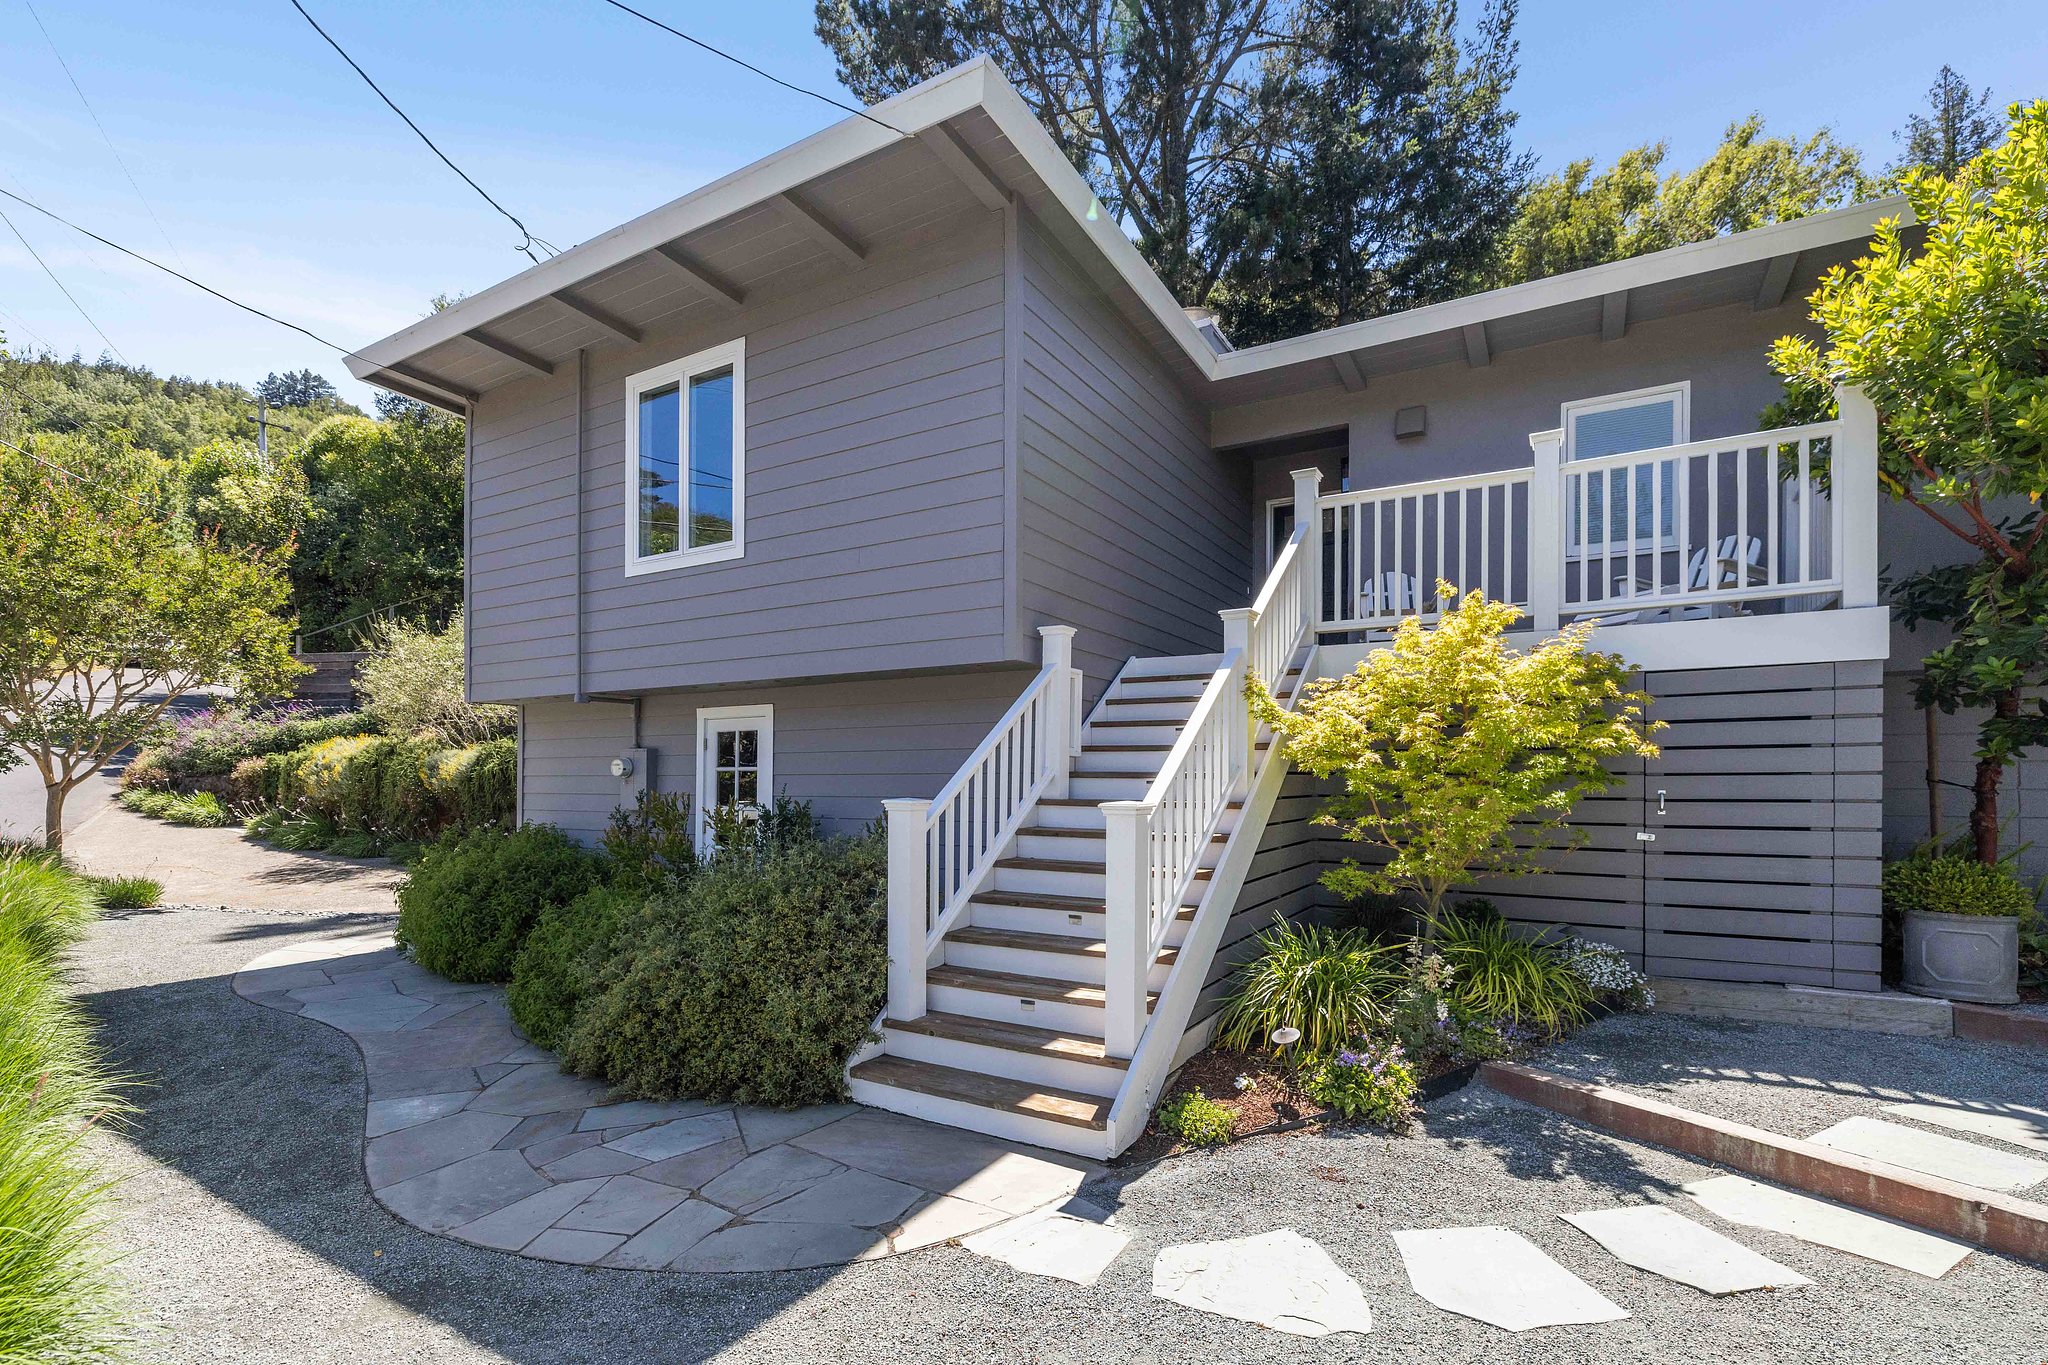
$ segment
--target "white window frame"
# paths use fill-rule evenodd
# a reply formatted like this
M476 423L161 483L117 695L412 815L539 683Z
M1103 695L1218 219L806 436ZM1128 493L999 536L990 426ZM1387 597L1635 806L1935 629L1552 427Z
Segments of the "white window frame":
M744 554L746 389L745 384L745 338L737 339L629 376L625 382L624 570L627 577L740 558ZM733 378L732 488L733 504L733 536L725 543L646 555L639 553L639 417L641 396L649 390L675 385L679 392L678 477L682 502L678 518L686 540L689 526L690 453L689 384L697 375L730 367Z
M1560 406L1560 429L1563 434L1562 461L1567 465L1575 461L1575 418L1585 414L1635 406L1666 397L1674 399L1674 438L1669 444L1679 447L1690 443L1690 403L1691 381L1687 379L1621 392L1565 401ZM1677 546L1676 508L1667 508L1674 522L1670 533L1654 526L1650 538L1634 537L1625 546L1621 541L1596 541L1591 554L1596 558L1611 554L1669 550ZM1574 559L1589 553L1578 540L1580 519L1575 505L1566 509L1567 556Z
M758 751L757 809L764 809L773 803L774 709L772 703L700 708L696 710L697 750L695 805L696 843L700 855L711 852L708 814L716 805L711 799L716 789L714 736L721 729L754 729L759 732Z

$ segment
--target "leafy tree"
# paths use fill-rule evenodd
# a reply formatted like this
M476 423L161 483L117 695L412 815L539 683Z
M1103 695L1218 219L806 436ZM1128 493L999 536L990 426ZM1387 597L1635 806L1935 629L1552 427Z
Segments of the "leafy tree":
M511 733L517 712L510 706L470 703L465 696L464 618L458 609L445 629L437 631L409 622L381 622L372 633L373 654L359 666L357 684L368 712L388 734L413 737L429 731L447 746L464 747Z
M274 408L289 408L310 407L322 401L336 399L337 393L331 382L309 369L281 373L272 372L256 386L256 395L266 406Z
M332 417L311 432L304 454L314 506L302 538L296 568L296 594L307 635L354 624L356 636L369 630L370 618L395 611L436 624L445 622L461 601L464 426L459 420L433 413L382 423L359 417ZM342 644L351 637L344 633L323 643Z
M1523 613L1474 591L1426 631L1414 617L1403 620L1390 647L1370 654L1351 674L1310 684L1297 711L1281 711L1258 678L1247 683L1254 712L1286 739L1290 761L1320 777L1342 776L1344 786L1313 819L1350 839L1386 850L1387 861L1371 867L1350 859L1323 874L1323 884L1349 897L1380 894L1413 896L1430 925L1441 921L1446 893L1476 876L1538 872L1537 853L1577 841L1566 820L1575 803L1622 780L1602 766L1611 759L1656 755L1644 713L1648 695L1628 689L1626 667L1619 658L1588 650L1591 624L1568 625L1557 637L1524 650L1509 646L1502 635ZM1456 588L1443 582L1440 594L1455 601Z
M2006 765L2048 740L2048 701L2026 701L2026 690L2048 681L2048 523L2040 502L2048 487L2048 102L2012 106L2006 139L1949 178L1917 170L1906 173L1904 190L1926 237L1915 251L1894 219L1880 225L1869 257L1828 272L1810 301L1823 341L1787 336L1773 345L1770 363L1787 380L1789 412L1821 413L1834 384L1858 385L1878 411L1880 486L1924 514L1974 554L1970 561L1911 574L1892 587L1902 622L1948 627L1952 639L1928 655L1918 691L1921 706L1987 708L1978 736L1971 833L1977 859L1998 861L1998 785Z
M14 766L24 753L41 774L46 792L45 843L52 850L62 850L64 798L115 755L150 735L174 700L205 684L226 684L247 697L284 691L294 671L284 610L290 587L279 566L254 550L226 547L210 535L188 540L149 501L149 491L118 458L91 464L70 451L69 473L15 451L0 449L0 578L0 766Z
M1594 174L1590 160L1577 161L1533 186L1504 237L1491 280L1496 285L1519 283L1824 211L1871 196L1875 185L1864 175L1858 155L1823 129L1803 141L1765 135L1760 115L1730 125L1715 152L1691 171L1662 174L1668 144L1649 144L1626 151L1609 170Z
M216 533L225 545L256 547L288 561L312 508L304 466L296 458L263 458L245 444L219 441L195 451L177 471L181 513L194 529Z
M1513 0L1497 0L1469 57L1459 53L1453 0L976 0L949 6L922 0L816 0L816 31L836 55L840 79L862 99L880 100L981 52L992 56L1177 298L1219 306L1228 324L1260 337L1314 318L1345 318L1455 292L1477 242L1499 227L1523 171L1507 148L1500 99L1514 74ZM1261 273L1276 260L1294 271L1285 288L1264 284ZM1305 243L1315 260L1296 264Z
M1531 158L1514 150L1505 96L1516 74L1513 0L1488 5L1475 39L1460 45L1455 0L1315 0L1304 8L1306 31L1316 39L1270 67L1260 98L1283 133L1276 154L1267 161L1232 163L1223 176L1229 195L1205 235L1237 247L1210 302L1220 310L1234 340L1250 345L1455 297L1487 266L1526 186Z
M1974 91L1951 67L1944 65L1928 90L1926 112L1909 115L1906 127L1892 136L1904 149L1893 169L1896 175L1917 168L1949 179L1957 176L1963 166L1998 142L2003 126L1990 104L1990 90Z

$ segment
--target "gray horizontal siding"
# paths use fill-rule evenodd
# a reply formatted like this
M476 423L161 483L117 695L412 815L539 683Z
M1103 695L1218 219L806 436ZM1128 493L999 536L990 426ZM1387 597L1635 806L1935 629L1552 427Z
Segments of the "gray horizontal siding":
M695 802L697 708L766 704L774 706L773 768L777 790L809 803L834 832L853 833L880 816L880 801L889 797L930 797L951 777L1033 676L1020 668L925 677L648 695L640 701L640 746L649 750L649 775L656 790L690 794ZM523 819L558 825L584 839L594 838L620 800L621 783L609 774L609 762L632 743L632 707L617 703L530 702L523 709L527 763L522 775Z
M1020 216L1017 269L1021 273L1018 420L1019 500L1019 592L1025 627L1059 622L1077 626L1076 657L1093 680L1111 675L1126 657L1202 652L1220 647L1219 609L1250 604L1249 472L1243 461L1211 450L1205 415L1176 385L1164 367L1067 256L1028 216Z
M651 333L641 345L591 350L581 417L581 469L575 367L492 391L478 406L469 511L471 689L480 700L514 700L1013 663L1007 616L1004 429L1005 291L1002 217L979 209L939 214L905 246L798 291L756 290L765 301L716 320L690 309L687 326ZM741 335L747 340L745 552L739 559L627 578L625 564L624 381L628 375Z

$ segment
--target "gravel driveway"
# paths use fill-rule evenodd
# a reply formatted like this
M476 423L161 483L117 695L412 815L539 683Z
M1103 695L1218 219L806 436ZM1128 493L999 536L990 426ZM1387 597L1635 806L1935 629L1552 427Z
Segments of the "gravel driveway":
M170 1362L801 1360L1153 1360L1854 1362L1924 1360L2035 1365L2048 1341L2048 1274L1980 1253L1937 1282L1748 1229L1722 1229L1817 1281L1810 1289L1716 1300L1621 1266L1554 1214L1644 1198L1662 1200L1710 1167L1579 1128L1476 1088L1434 1105L1427 1136L1398 1142L1367 1136L1268 1138L1100 1181L1082 1193L1114 1207L1133 1244L1091 1290L1024 1276L952 1246L835 1270L741 1277L581 1270L480 1250L414 1231L372 1203L360 1175L362 1072L354 1045L337 1031L242 1002L227 987L236 968L275 946L388 926L387 916L181 910L112 916L80 950L78 984L119 1063L151 1084L133 1131L96 1140L122 1184L116 1231L147 1340L140 1356ZM1166 1244L1263 1232L1289 1226L1322 1243L1363 1285L1377 1319L1371 1335L1304 1340L1197 1313L1150 1297L1150 1260ZM1489 1223L1515 1228L1636 1316L1625 1322L1512 1335L1430 1308L1409 1291L1389 1230ZM1804 1048L1797 1070L1818 1076L1900 1041L1745 1025L1743 1068L1761 1073L1780 1047ZM1632 1054L1638 1029L1660 1065L1712 1065L1683 1049L1713 1044L1658 1020L1611 1020L1578 1048L1585 1065ZM1978 1045L1911 1040L1914 1067L1965 1067L1970 1085L2039 1085L2030 1058Z

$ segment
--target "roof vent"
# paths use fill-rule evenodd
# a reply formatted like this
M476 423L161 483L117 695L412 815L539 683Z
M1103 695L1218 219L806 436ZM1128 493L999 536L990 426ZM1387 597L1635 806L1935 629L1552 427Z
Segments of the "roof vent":
M1235 348L1221 328L1214 311L1205 307L1186 307L1183 312L1195 326L1214 353L1220 355L1232 352Z

